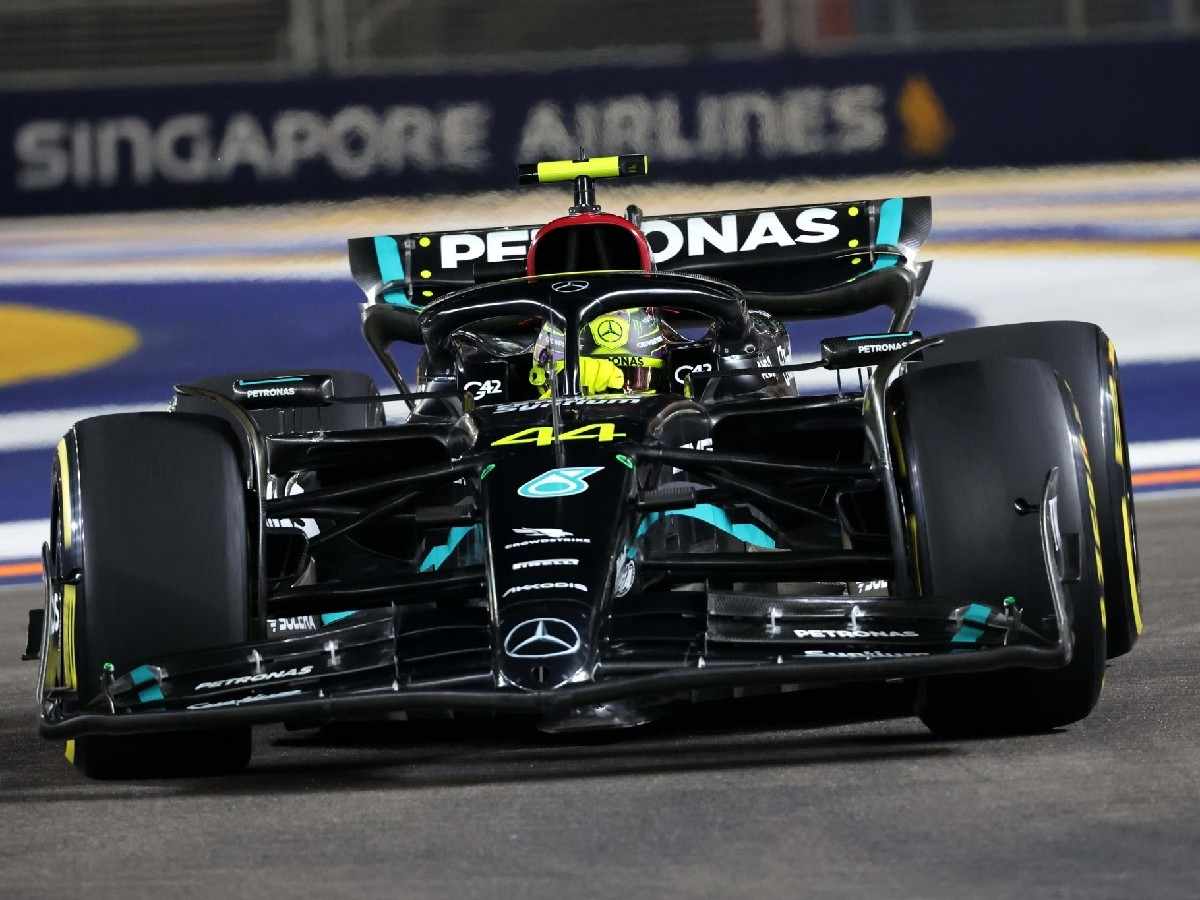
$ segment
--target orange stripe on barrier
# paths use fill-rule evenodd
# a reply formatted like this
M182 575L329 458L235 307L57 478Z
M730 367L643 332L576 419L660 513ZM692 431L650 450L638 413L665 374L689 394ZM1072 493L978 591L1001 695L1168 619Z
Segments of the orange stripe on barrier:
M27 562L4 564L0 564L0 578L30 575L40 575L42 572L42 565L40 561Z
M1178 484L1194 482L1200 483L1200 468L1187 468L1171 470L1146 472L1135 472L1132 476L1132 483L1134 487L1170 484Z

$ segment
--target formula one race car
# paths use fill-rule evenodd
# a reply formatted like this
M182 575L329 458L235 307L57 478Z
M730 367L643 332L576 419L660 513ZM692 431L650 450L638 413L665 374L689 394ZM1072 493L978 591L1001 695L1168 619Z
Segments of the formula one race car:
M1136 534L1115 350L1098 326L1074 322L1015 324L924 337L909 326L932 263L914 260L932 222L929 198L903 198L645 218L635 206L616 217L595 205L595 178L645 174L644 156L579 159L521 167L522 182L574 182L571 212L540 227L387 235L350 241L351 271L366 294L363 333L396 384L383 396L366 375L326 370L244 373L177 387L173 412L100 416L77 423L57 447L44 607L31 615L29 656L40 657L41 734L68 741L68 757L95 777L169 769L227 771L247 764L252 724L279 722L301 727L427 711L525 715L550 732L639 725L686 702L778 690L780 704L804 703L796 687L903 679L915 685L916 713L938 735L1003 734L1051 729L1084 718L1099 698L1106 660L1129 651L1141 628ZM879 307L891 310L886 332L828 336L814 361L794 362L784 321L835 317ZM398 341L423 347L414 391L388 349ZM823 394L800 393L797 373L821 369L840 379ZM408 407L403 423L385 421L384 400Z

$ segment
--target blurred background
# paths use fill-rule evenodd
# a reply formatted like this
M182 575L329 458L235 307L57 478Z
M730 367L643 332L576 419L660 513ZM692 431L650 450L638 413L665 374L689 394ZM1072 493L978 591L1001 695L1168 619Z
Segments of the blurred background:
M1200 487L1200 38L1200 0L609 0L127 0L6 0L0 7L0 581L37 578L53 445L74 420L100 412L163 407L175 382L237 369L350 367L384 378L359 336L359 294L348 273L347 236L543 222L569 205L567 192L552 187L515 190L514 165L575 154L649 153L651 179L600 185L600 202L617 211L632 201L654 214L919 194L934 196L935 231L924 255L938 259L916 323L926 332L1009 321L1063 318L1096 321L1112 335L1121 358L1135 485L1143 493ZM793 329L797 358L813 357L821 335L852 332L866 321Z

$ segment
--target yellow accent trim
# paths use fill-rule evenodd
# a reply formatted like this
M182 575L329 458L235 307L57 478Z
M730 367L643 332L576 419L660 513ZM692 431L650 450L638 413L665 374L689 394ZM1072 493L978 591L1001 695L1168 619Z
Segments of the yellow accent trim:
M859 208L856 206L851 206L848 210L848 215L855 218L859 213Z
M851 239L848 243L848 248L854 248L858 247L860 243L858 239Z
M431 246L431 240L428 236L423 236L418 239L418 243L420 247L425 248Z
M851 259L851 264L853 265L857 265L862 262L860 257L855 257Z
M1143 623L1140 608L1140 601L1133 555L1131 517L1129 511L1129 496L1122 496L1122 514L1127 567L1129 578L1131 602L1134 618L1136 633L1141 635L1143 628Z
M548 183L569 181L581 175L597 178L617 177L619 173L619 156L608 156L606 157L595 157L583 162L565 160L541 162L536 165L539 183Z
M71 689L78 689L76 662L76 585L68 584L63 587L63 645L64 671L66 686Z
M70 477L66 440L62 437L57 446L57 453L62 493L62 515L64 539L64 547L71 547L73 530L71 514Z
M431 270L424 269L419 272L421 278L430 278L432 274Z
M1117 387L1114 378L1110 372L1108 380L1108 385L1110 393L1113 420L1112 427L1115 449L1115 457L1118 464L1124 469L1125 464L1123 442L1118 404Z
M64 755L69 764L74 765L76 753L76 743L75 739L68 739L65 744L65 750Z

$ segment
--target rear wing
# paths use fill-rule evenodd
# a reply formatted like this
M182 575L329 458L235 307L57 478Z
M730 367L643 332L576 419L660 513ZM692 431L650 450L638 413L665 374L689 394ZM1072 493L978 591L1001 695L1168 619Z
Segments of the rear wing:
M658 271L705 274L733 283L755 304L784 317L839 314L879 305L895 305L890 297L875 298L875 284L913 283L915 257L931 228L931 201L929 196L671 215L642 220L639 225L647 239ZM530 241L540 225L353 238L349 242L351 271L370 302L417 309L449 292L488 281L524 274L524 262ZM907 269L903 279L863 276L894 268ZM845 293L847 308L838 300Z

